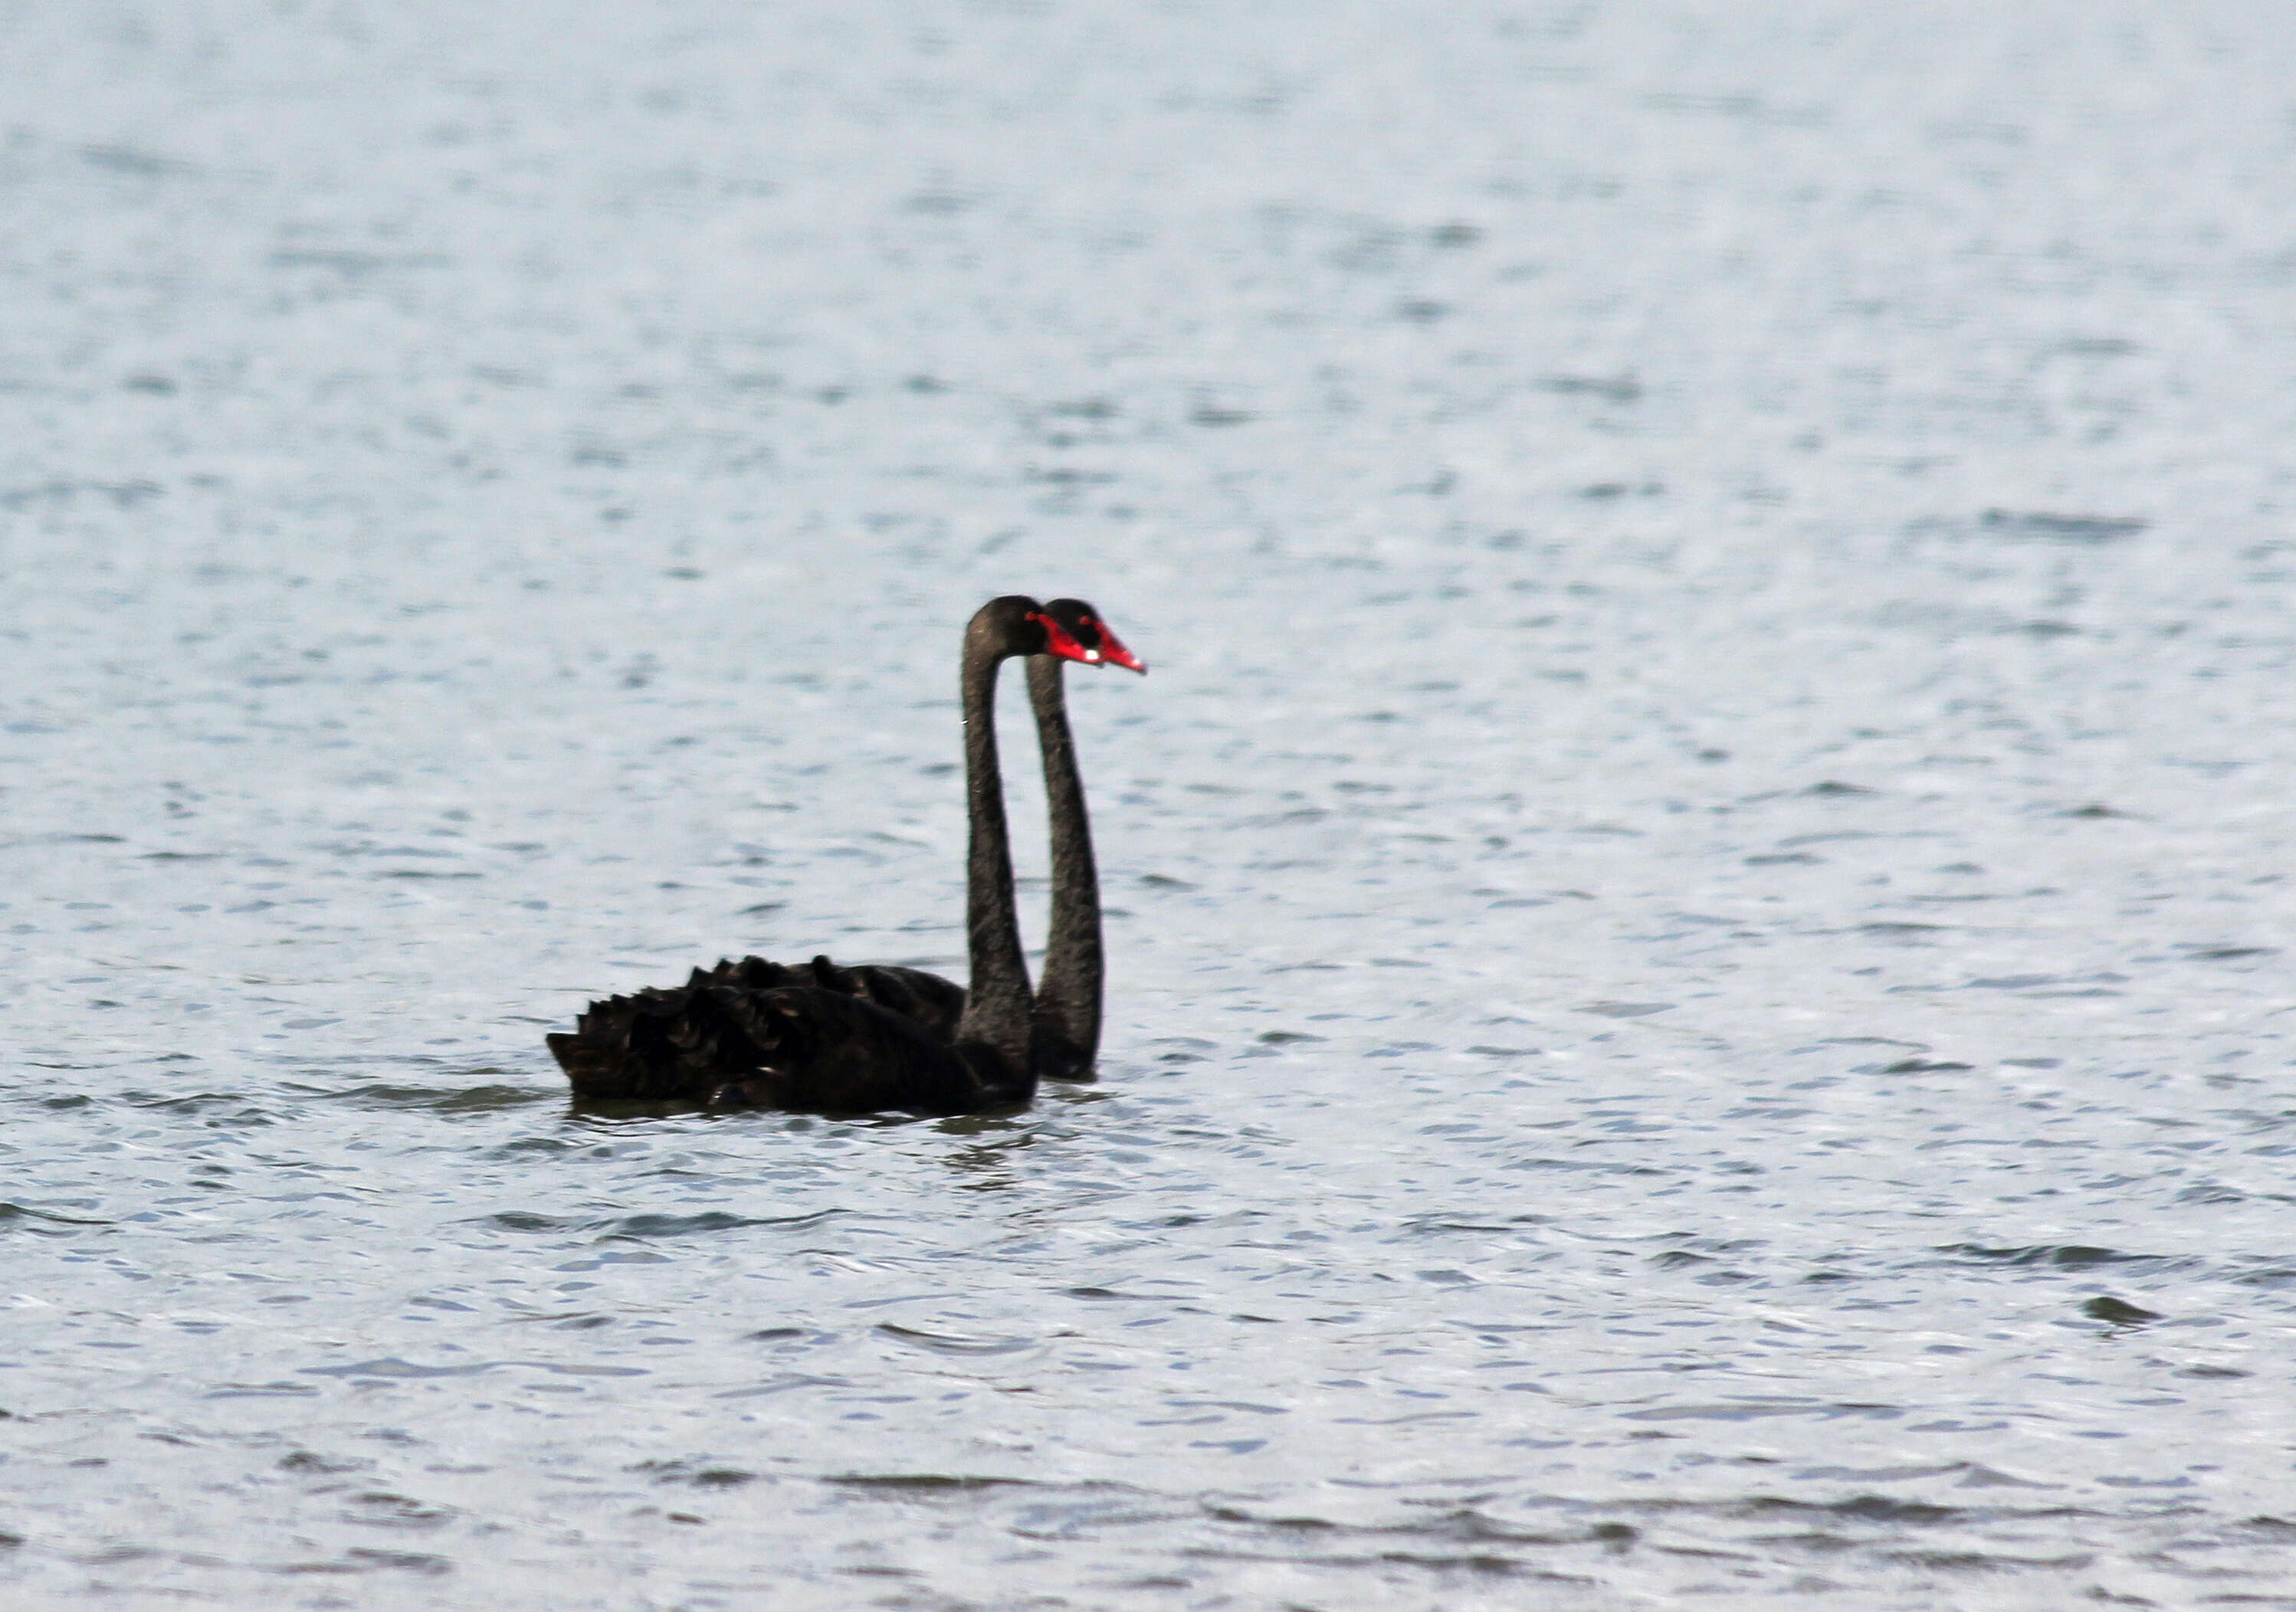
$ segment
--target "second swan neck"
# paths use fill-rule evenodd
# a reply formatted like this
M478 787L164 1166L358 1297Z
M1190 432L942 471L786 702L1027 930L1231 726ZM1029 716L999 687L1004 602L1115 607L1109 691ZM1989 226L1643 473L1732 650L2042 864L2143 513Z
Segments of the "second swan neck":
M1037 726L1047 798L1051 843L1052 906L1045 960L1035 998L1034 1011L1040 1072L1061 1077L1088 1074L1096 1056L1101 1027L1104 959L1097 875L1086 805L1065 704L1062 665L1051 656L1035 656L1026 663L1031 703Z

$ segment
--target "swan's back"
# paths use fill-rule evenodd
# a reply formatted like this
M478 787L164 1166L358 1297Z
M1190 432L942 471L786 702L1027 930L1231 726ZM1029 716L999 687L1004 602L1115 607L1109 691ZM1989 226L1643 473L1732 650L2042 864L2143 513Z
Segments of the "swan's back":
M933 1039L945 1044L952 1043L967 1000L965 989L945 978L916 969L895 965L835 966L827 956L816 956L811 966L811 982L819 987L860 997L916 1021Z
M948 982L915 970L869 965L841 970L824 956L805 970L750 957L693 971L685 985L595 1001L578 1018L576 1030L546 1037L578 1101L679 1100L823 1111L964 1112L983 1106L983 1084L947 1042L964 993ZM922 1016L880 1002L915 1003Z
M753 956L693 970L685 985L595 1000L578 1018L574 1033L550 1033L545 1040L579 1100L704 1098L728 1077L759 1067L764 1051L750 1042L729 1003L743 993L808 983L811 975Z

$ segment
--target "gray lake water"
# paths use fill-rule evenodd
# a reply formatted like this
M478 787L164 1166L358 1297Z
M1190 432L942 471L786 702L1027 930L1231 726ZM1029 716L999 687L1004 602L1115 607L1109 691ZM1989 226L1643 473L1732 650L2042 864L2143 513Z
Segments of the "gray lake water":
M1504 4L404 3L0 4L0 1593L12 1607L1265 1608L2296 1606L2296 33L2278 4ZM1102 852L1113 972L1102 1077L1008 1116L941 1121L573 1110L540 1039L589 998L734 953L963 965L955 634L1001 591L1092 597L1155 671L1070 677ZM1041 929L1042 804L1016 780L1029 921Z

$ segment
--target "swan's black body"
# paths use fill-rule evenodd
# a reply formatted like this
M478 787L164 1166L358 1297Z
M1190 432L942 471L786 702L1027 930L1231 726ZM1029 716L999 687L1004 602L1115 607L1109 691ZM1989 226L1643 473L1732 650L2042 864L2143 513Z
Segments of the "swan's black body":
M816 956L810 966L811 983L822 988L857 997L917 1021L933 1039L944 1044L953 1043L967 995L963 987L947 979L920 970L895 965L835 965L827 956Z
M1087 1076L1098 1042L1103 969L1098 895L1084 798L1065 711L1059 659L1142 667L1081 601L1057 601L1050 607L1012 595L984 605L966 628L962 672L970 831L967 912L972 989L919 970L886 965L839 966L821 955L802 970L753 957L693 972L685 986L594 1002L571 1033L546 1038L578 1098L684 1099L810 1110L960 1113L1028 1101L1038 1078ZM1022 957L994 721L995 682L1002 660L1029 656L1029 690L1040 736L1052 820L1054 904L1042 991L1032 993Z
M595 1002L578 1019L576 1032L547 1038L578 1097L587 1099L693 1099L730 1104L856 1111L896 1108L954 1114L1026 1097L988 1089L964 1059L917 1019L844 990L778 981L808 977L760 958L695 971L685 986Z

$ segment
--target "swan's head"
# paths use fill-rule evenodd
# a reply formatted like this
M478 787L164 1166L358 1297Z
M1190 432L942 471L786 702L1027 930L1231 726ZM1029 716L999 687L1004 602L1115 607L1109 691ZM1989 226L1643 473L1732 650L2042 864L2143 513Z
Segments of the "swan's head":
M1044 605L1042 613L1048 622L1048 635L1054 633L1069 641L1074 650L1055 647L1052 652L1091 665L1113 664L1144 675L1147 666L1130 651L1106 625L1095 607L1083 601L1064 597Z
M1090 663L1095 657L1034 598L1014 594L994 598L978 610L966 628L967 654L995 658L1048 655Z

